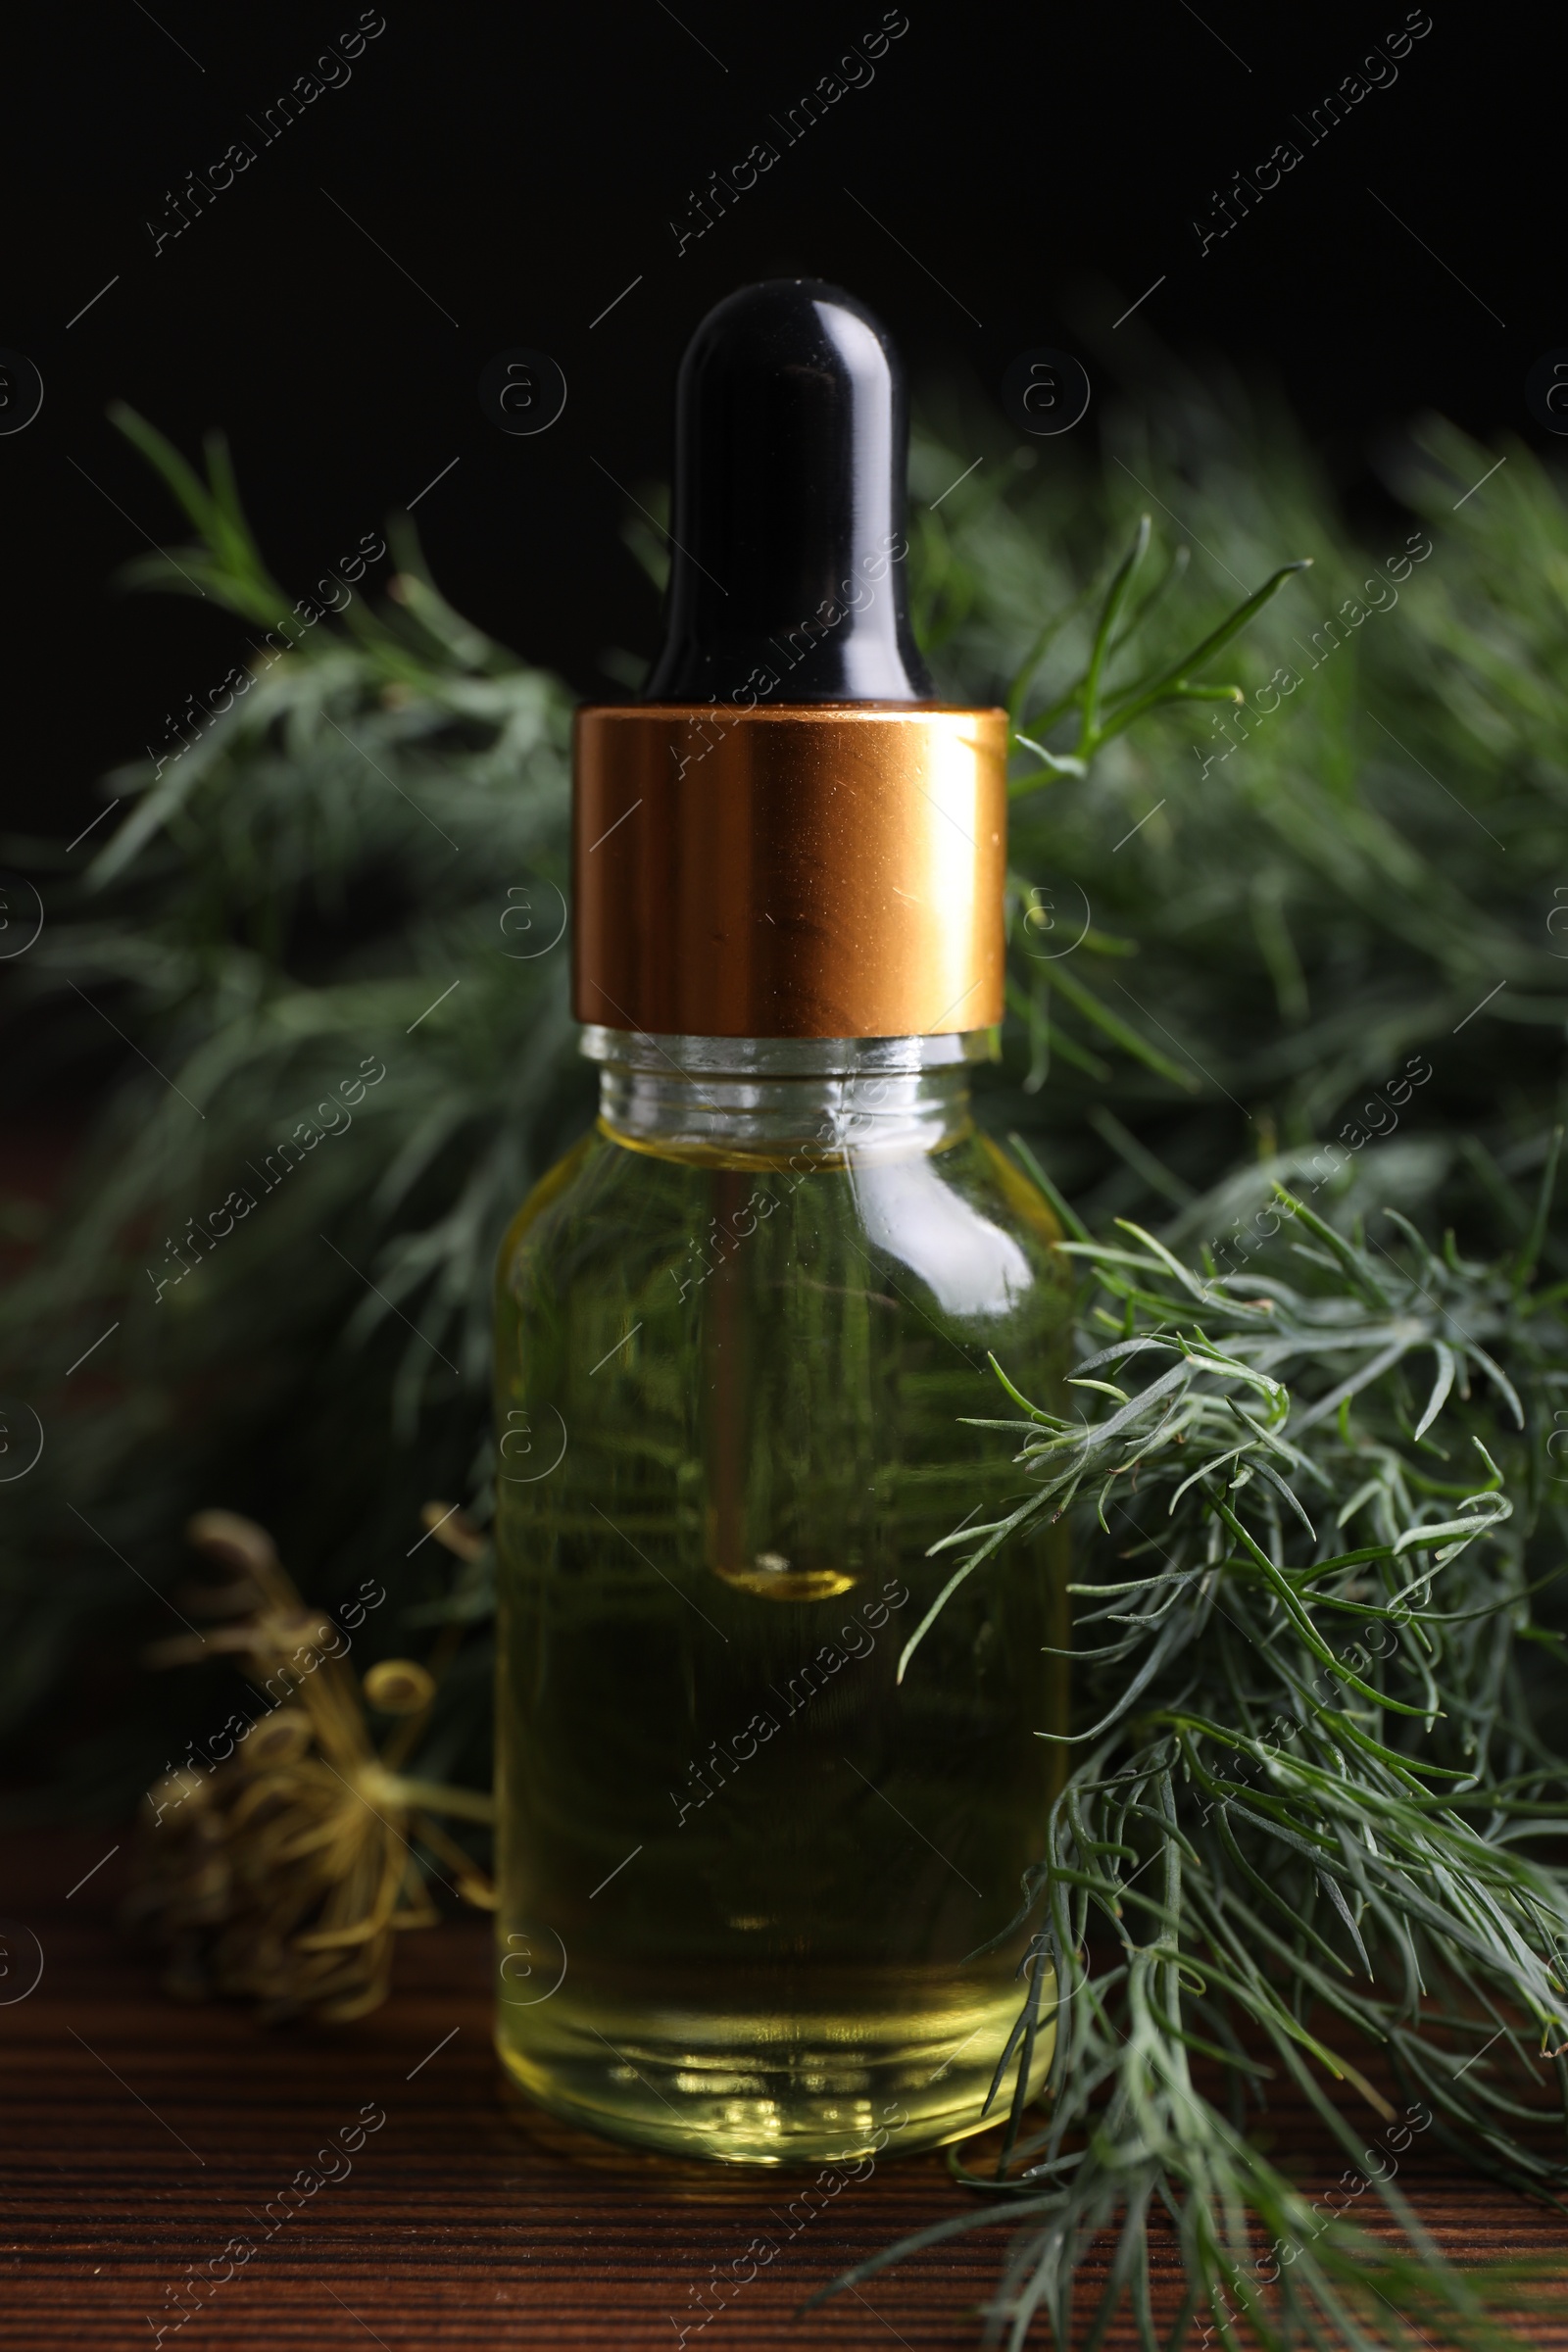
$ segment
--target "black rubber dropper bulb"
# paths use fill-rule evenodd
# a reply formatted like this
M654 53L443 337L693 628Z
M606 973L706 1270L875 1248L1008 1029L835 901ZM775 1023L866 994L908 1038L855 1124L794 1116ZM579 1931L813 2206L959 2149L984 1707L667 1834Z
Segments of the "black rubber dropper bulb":
M913 640L907 612L905 524L907 409L902 365L885 329L856 298L821 281L788 278L744 287L706 316L685 352L678 379L672 561L664 647L645 693L651 702L716 702L740 709L803 703L912 703L933 700L933 688Z

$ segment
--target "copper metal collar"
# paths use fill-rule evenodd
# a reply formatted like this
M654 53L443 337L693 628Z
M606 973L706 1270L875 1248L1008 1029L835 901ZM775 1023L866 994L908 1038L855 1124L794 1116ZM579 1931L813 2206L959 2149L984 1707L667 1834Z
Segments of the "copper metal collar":
M574 808L574 1009L577 1019L614 1029L710 1037L857 1038L976 1031L1003 1018L1006 721L1004 711L902 705L796 705L724 712L715 706L647 705L578 710Z

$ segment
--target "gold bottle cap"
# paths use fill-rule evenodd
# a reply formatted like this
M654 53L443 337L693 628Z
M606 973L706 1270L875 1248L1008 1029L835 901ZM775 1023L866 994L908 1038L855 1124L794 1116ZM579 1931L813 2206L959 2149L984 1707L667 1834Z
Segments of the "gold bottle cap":
M983 1030L1003 1018L1006 721L1004 710L822 702L728 710L711 704L584 708L575 720L573 1011L580 1022L662 1035L777 1038L884 1037Z

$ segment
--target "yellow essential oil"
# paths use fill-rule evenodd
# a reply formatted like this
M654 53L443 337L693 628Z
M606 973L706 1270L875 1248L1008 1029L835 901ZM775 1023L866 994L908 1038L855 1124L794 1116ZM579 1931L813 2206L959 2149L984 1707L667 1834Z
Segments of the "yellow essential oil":
M602 1125L537 1189L502 1250L498 1348L501 1861L499 2048L516 2082L544 2107L599 2130L681 2152L768 2163L859 2153L892 2124L900 2149L952 2139L980 2128L993 2076L1026 1994L1020 1881L1040 1855L1061 1751L1036 1735L1063 1729L1064 1615L1059 1540L1038 1534L1005 1547L954 1593L898 1682L899 1656L961 1554L926 1555L945 1535L1003 1517L1025 1494L1009 1434L964 1421L1014 1414L986 1358L1043 1403L1058 1387L1068 1296L1049 1209L967 1119L967 1071L960 1063L880 1082L900 1100L863 1150L759 1134L756 1107L732 1112L731 1152L684 1137L662 1086L668 1134ZM801 1126L832 1089L839 1122L852 1086L776 1080ZM769 1089L708 1078L708 1104ZM625 1117L629 1073L609 1067L605 1091ZM1036 2084L1052 2055L1050 2023L1033 2047Z

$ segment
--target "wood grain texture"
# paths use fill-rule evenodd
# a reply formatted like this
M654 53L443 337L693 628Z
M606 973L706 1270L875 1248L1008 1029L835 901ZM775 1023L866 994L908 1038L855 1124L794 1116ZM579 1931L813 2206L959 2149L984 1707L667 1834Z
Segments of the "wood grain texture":
M938 2155L887 2162L791 2232L788 2208L802 2176L705 2167L618 2149L559 2126L504 2094L490 2047L488 1929L466 1919L406 1939L392 2002L350 2028L262 2028L241 2008L177 2006L158 1990L154 1967L115 1927L125 1846L66 1899L117 1834L9 1841L0 1906L11 1926L0 1992L0 2332L14 2352L148 2344L172 2318L167 2294L241 2237L258 2250L165 2344L266 2348L566 2347L621 2352L672 2346L701 2313L692 2294L760 2236L778 2252L689 2343L711 2352L730 2346L972 2352L1007 2230L985 2230L808 2314L799 2306L837 2270L914 2229L966 2208ZM1400 2174L1441 2243L1467 2262L1562 2256L1562 2219L1457 2175L1442 2158L1423 2155ZM267 2206L368 2103L387 2119L352 2159L352 2170L264 2235ZM1316 2126L1289 2109L1276 2119L1275 2152L1325 2182L1339 2174ZM1543 2352L1568 2352L1568 2295L1522 2329ZM31 1947L18 1926L42 1945L42 1982L18 2000Z

